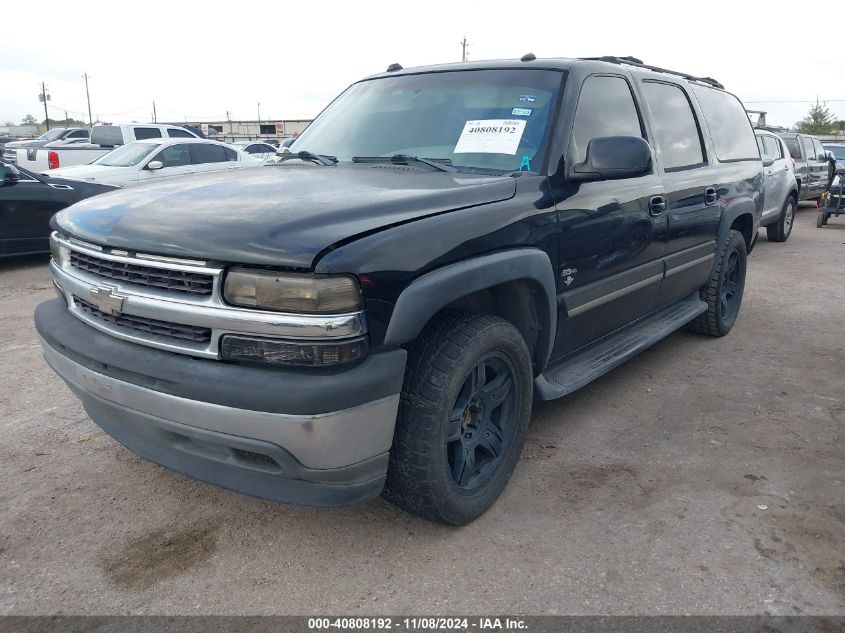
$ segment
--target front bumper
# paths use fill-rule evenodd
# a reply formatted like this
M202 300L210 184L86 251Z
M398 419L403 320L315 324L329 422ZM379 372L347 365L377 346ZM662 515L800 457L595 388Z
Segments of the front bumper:
M80 399L91 418L110 435L144 458L200 480L243 493L285 503L331 506L353 503L377 496L383 487L397 410L406 354L404 350L373 354L352 369L334 373L309 373L221 363L143 347L102 334L72 316L58 299L39 304L34 317L46 360Z

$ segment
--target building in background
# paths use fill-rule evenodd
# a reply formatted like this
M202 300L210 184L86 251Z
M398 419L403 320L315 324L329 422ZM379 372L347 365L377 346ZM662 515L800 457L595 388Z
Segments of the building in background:
M186 122L169 122L174 125L188 125L197 127L203 130L207 135L225 140L249 140L261 138L281 138L297 136L310 124L311 119L297 119L293 120L241 120Z
M39 127L36 125L13 125L9 126L0 126L0 135L15 137L36 137L39 133Z

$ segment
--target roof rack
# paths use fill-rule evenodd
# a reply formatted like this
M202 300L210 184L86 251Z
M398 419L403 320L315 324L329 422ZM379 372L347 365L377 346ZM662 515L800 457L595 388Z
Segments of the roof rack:
M689 74L649 65L643 63L640 59L630 56L602 56L602 57L580 58L585 60L600 61L633 66L657 72L670 74L682 77L688 80L698 82L709 85L716 88L724 90L724 86L715 79L708 77L697 77Z

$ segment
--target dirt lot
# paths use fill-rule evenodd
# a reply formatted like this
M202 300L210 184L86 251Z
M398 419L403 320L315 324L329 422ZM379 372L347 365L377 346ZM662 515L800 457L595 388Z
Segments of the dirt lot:
M0 614L57 613L491 613L495 612L631 614L638 613L845 614L845 218L816 230L814 209L801 207L794 236L784 245L761 240L751 257L744 305L735 331L719 341L680 332L614 372L562 401L537 405L524 455L506 492L490 512L470 526L454 530L414 519L381 500L335 511L285 507L212 488L141 460L100 431L41 358L31 317L36 303L53 296L44 257L0 263L0 430Z

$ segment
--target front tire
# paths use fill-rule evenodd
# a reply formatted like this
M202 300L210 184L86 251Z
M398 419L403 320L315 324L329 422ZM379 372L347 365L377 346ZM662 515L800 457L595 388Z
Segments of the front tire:
M717 337L726 335L732 328L738 315L743 296L747 264L747 254L745 241L741 233L735 230L730 230L707 284L700 289L700 297L707 305L707 310L689 323L689 330Z
M502 492L519 459L531 412L533 376L529 351L519 331L507 321L494 316L457 312L448 312L437 316L410 350L384 492L385 498L406 510L430 520L451 525L466 525L489 509Z
M790 236L794 223L795 213L797 206L795 199L791 195L785 202L778 221L766 227L767 236L770 241L777 242L785 242Z

